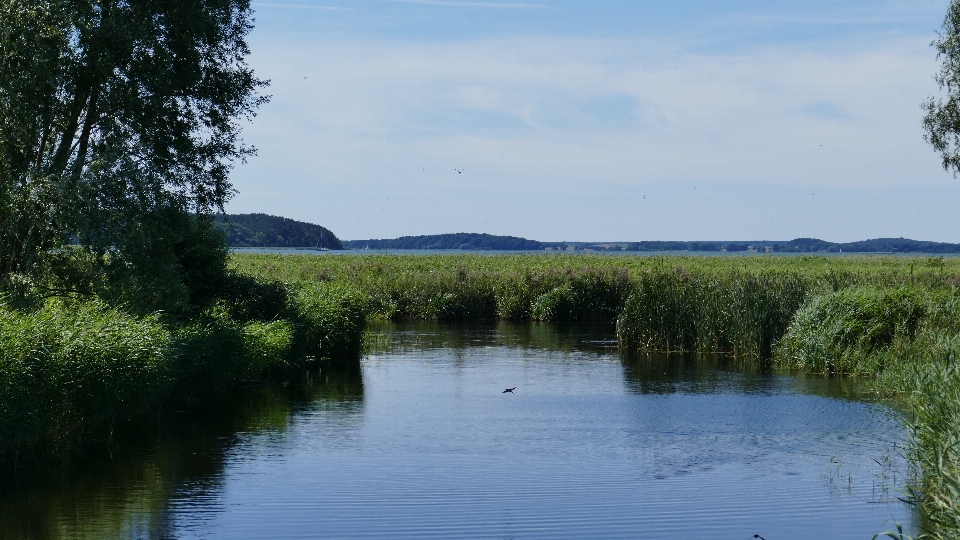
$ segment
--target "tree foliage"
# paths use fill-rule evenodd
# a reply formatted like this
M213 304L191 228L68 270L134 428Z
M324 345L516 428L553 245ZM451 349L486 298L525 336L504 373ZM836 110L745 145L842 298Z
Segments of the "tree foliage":
M922 106L927 113L922 121L926 132L924 138L941 154L943 167L957 176L960 171L960 0L952 0L941 30L938 34L938 38L930 44L936 48L941 65L940 72L934 77L941 89L946 91L945 98L930 97Z
M49 269L58 249L73 242L116 269L156 271L158 261L178 257L184 242L201 229L214 233L201 217L221 209L233 192L228 176L230 168L254 152L240 140L240 121L251 118L266 98L257 93L267 82L258 79L244 61L253 17L247 0L0 0L0 271L0 276L40 274Z
M337 236L327 228L310 223L302 222L287 218L259 213L253 214L217 215L217 226L224 231L227 244L233 247L312 247L339 250L345 249Z

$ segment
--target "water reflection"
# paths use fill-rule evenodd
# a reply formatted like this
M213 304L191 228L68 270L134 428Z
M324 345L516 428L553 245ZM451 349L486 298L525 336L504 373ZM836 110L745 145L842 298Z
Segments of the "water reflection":
M334 407L340 409L340 427L350 426L362 419L363 383L358 365L353 369L322 371L319 377L276 386L248 389L199 404L175 403L157 418L145 420L112 440L86 440L83 444L52 455L22 456L16 467L9 463L0 471L0 539L170 538L177 536L172 529L169 508L175 500L216 496L223 488L224 465L228 455L245 439L285 434L299 412Z
M464 350L469 348L498 346L555 352L585 352L601 354L608 354L618 349L613 325L594 323L582 323L575 325L558 325L537 322L521 323L502 321L487 324L469 323L407 322L398 323L388 321L371 325L369 334L368 345L371 353L399 353L407 351L452 350Z
M625 382L631 391L643 394L698 393L733 393L744 394L793 392L832 398L865 401L875 400L877 394L869 380L846 377L833 377L776 370L754 358L714 354L672 353L635 353L620 351L620 357L623 365Z

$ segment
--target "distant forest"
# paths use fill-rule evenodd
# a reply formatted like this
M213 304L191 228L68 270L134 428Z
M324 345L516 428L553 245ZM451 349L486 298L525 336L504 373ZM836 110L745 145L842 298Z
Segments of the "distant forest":
M960 253L960 244L920 241L902 238L884 238L845 243L837 243L811 238L800 238L789 241L775 242L690 242L689 250L696 251L756 251L798 253L832 253L836 252L865 253Z
M419 236L406 236L395 239L383 239L344 241L343 246L349 249L454 249L471 250L544 250L545 243L512 236L498 236L486 234L462 233L447 234Z
M217 225L224 231L228 245L232 247L279 247L302 248L324 248L332 250L344 250L341 241L329 230L319 225L297 221L291 219L259 213L252 214L231 214L217 216Z
M407 236L394 239L377 239L340 241L334 233L321 226L281 217L257 213L220 215L216 220L225 233L228 244L233 247L274 247L344 249L369 249L373 250L400 249L496 250L501 251L630 251L644 252L675 251L801 253L960 253L960 244L920 241L901 238L885 238L846 243L837 243L811 238L802 238L786 241L653 241L631 242L542 242L518 237L471 233Z
M863 253L960 253L960 244L920 241L901 238L885 238L846 243L837 243L809 238L802 238L786 241L656 241L632 242L541 242L518 237L483 234L459 233L438 235L408 236L392 239L353 240L342 242L347 249L459 249L463 250L594 251L694 251L737 252L806 253L858 252Z

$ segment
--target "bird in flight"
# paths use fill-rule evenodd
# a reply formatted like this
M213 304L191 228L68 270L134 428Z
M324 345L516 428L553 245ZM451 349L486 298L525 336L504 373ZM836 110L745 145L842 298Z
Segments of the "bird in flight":
M517 388L515 387L511 388L509 388L505 389L502 393L513 393L513 391Z
M461 170L455 169L456 172L458 172L458 174L462 174L463 171Z

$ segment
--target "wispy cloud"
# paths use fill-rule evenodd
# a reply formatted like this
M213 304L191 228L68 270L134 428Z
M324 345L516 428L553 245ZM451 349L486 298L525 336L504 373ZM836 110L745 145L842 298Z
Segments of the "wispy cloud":
M496 2L461 0L374 0L380 2L393 3L414 4L443 7L477 8L492 9L541 9L550 7L544 4L521 2ZM278 2L252 2L253 7L261 7L291 9L340 11L356 9L352 7Z
M263 2L252 2L251 5L255 7L272 7L279 8L300 9L319 10L340 11L353 9L353 8L337 6L314 5L285 3Z
M642 42L545 38L530 40L492 40L439 47L426 44L321 47L296 53L277 49L257 68L273 82L274 104L264 111L253 132L284 134L282 162L303 164L304 171L326 171L327 182L363 183L377 177L380 160L438 162L454 159L491 172L495 179L485 180L487 188L542 187L543 182L576 190L598 185L633 185L690 181L771 184L849 184L868 178L877 186L917 182L917 171L937 168L921 138L918 105L929 91L934 63L926 55L926 41L904 41L871 50L829 55L809 54L802 47L760 51L751 55L700 55L674 51L668 63L643 61L656 55ZM632 58L608 59L609 49L636 51ZM396 176L397 185L416 180ZM267 157L270 145L258 143Z
M391 2L452 7L489 8L498 9L540 9L548 7L546 4L540 4L521 2L498 2L474 1L452 0L382 0L384 1Z

